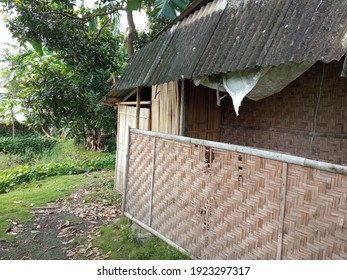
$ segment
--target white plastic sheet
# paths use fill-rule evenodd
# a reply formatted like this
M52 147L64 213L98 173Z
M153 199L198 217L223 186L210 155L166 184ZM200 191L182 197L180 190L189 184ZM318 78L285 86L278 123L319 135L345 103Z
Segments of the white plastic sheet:
M233 99L233 104L236 115L239 115L239 108L244 97L248 95L256 86L260 79L265 75L269 68L264 68L260 69L254 69L242 71L231 72L223 75L223 85L226 90Z
M197 85L201 84L207 87L221 91L227 92L233 100L234 109L237 116L239 113L239 108L244 98L245 97L256 101L262 99L279 92L310 68L313 64L303 63L304 64L286 65L281 65L276 67L272 67L252 69L248 69L241 71L230 72L219 76L204 77L193 81Z

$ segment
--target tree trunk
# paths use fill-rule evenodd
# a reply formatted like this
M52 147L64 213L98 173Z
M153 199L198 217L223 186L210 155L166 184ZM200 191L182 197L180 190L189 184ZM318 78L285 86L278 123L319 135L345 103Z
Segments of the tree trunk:
M15 124L13 121L12 126L12 137L15 138Z
M136 28L134 22L133 15L132 11L126 11L127 15L128 26L129 26L128 34L126 42L128 54L131 58L134 53L134 44L137 39L137 33Z
M12 128L12 138L15 138L15 121L14 112L12 108L11 110L11 114Z

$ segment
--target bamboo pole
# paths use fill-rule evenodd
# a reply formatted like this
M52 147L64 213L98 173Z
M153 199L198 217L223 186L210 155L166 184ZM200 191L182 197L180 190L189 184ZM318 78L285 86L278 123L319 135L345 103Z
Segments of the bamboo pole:
M283 235L284 224L285 214L285 205L286 201L287 183L288 165L285 161L282 165L282 184L280 198L280 216L278 230L277 254L277 255L276 259L278 260L282 259L282 255Z
M137 101L126 101L124 102L117 103L120 105L137 105ZM140 101L140 105L151 105L151 101Z
M130 142L131 142L130 139L131 136L130 131L130 126L128 126L127 135L127 145L125 157L125 172L123 178L123 191L122 208L122 212L124 215L126 204L126 197L127 187L129 168L129 160Z
M154 136L153 148L152 165L151 182L150 200L149 215L149 221L148 225L151 226L152 224L152 216L153 198L154 189L155 171L155 167L156 149L156 142L157 138L155 137Z
M134 222L147 231L161 239L172 247L176 249L182 253L187 255L191 257L193 259L197 259L193 256L192 256L185 250L178 245L173 242L169 239L165 237L158 232L153 229L147 225L142 222L138 220L127 212L125 212L124 215L125 216Z
M117 149L118 151L119 136L120 126L119 121L116 122L117 129L115 133L116 144L117 146L116 152L115 167L114 185L114 191L117 191L117 178L118 160L119 155L118 154ZM117 112L117 120L121 120L120 119L119 107L118 104L115 108L115 109Z
M180 136L185 136L189 133L187 133L188 113L187 107L188 103L187 87L187 83L185 80L181 80L181 87L180 106L180 115L179 120L180 124L179 133Z
M313 168L320 170L325 171L347 175L347 166L313 160L305 158L281 153L277 152L259 149L237 145L230 144L211 141L180 136L172 135L149 131L140 130L136 129L131 129L131 132L154 137L155 136L163 139L177 141L182 143L198 145L207 146L218 149L233 151L250 155L269 159L298 165Z
M140 109L141 93L141 89L142 88L138 87L136 93L136 123L135 128L139 129L140 113Z

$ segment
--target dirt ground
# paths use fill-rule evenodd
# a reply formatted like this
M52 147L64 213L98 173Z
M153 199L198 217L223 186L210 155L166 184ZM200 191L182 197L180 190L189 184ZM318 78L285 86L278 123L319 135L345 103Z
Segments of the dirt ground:
M91 192L96 193L103 187L96 184L89 188L80 190L63 199L50 203L44 208L37 208L33 210L34 220L25 224L20 224L15 221L11 221L12 225L8 230L7 234L15 235L15 241L12 243L4 241L0 241L0 260L18 260L22 259L43 260L89 259L106 259L108 255L103 255L100 249L92 246L92 241L100 234L98 231L100 227L109 224L121 215L119 207L101 197L89 202L89 196Z

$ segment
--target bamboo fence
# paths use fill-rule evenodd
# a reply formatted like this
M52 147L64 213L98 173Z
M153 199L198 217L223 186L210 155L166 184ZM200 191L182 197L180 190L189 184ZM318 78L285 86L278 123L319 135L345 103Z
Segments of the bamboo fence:
M198 259L347 259L347 167L263 150L190 138L131 129L128 148L126 155L127 163L123 194L123 214L177 248Z
M120 193L123 191L123 178L125 170L125 157L126 151L128 144L127 135L128 137L127 131L128 127L136 127L136 107L129 106L123 105L118 105L118 109L117 146L117 155L115 169L115 190ZM147 130L150 128L150 110L146 108L141 108L139 118L139 128Z

